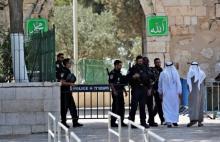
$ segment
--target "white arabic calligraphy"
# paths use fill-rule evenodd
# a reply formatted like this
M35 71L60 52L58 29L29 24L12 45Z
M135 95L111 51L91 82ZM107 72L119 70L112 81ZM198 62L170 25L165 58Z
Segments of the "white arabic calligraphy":
M165 26L163 21L162 23L162 27L157 24L156 25L155 27L150 30L152 32L150 33L158 34L156 33L161 33L165 32Z
M43 24L44 23L34 23L33 26L34 27L33 31L30 31L30 34L38 32L43 30L44 29Z

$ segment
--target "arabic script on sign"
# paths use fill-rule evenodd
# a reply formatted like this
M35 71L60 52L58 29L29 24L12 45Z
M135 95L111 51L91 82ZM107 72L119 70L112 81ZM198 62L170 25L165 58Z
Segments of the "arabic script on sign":
M44 27L43 28L43 23L33 23L33 30L29 32L32 34L32 33L36 33L40 31L43 31Z
M155 23L155 28L154 26L151 30L151 33L157 34L158 33L164 33L165 31L165 26L163 21L161 26L160 24L159 26L159 23Z

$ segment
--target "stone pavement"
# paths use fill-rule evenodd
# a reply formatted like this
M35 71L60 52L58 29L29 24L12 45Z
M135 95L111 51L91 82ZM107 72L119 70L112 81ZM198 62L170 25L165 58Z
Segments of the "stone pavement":
M188 117L184 116L180 116L180 126L177 128L168 128L165 126L161 126L149 129L152 130L152 131L165 138L169 142L220 142L220 119L212 120L205 118L204 125L206 126L198 128L197 126L190 128L185 127L187 122L188 124ZM108 137L107 126L107 120L80 120L80 122L84 124L84 127L80 128L71 128L70 131L74 131L82 140L82 142L107 142ZM43 133L45 134L22 135L18 136L0 136L0 142L47 142L47 134ZM143 140L137 129L133 129L132 138L136 138L135 139L136 142L142 142ZM127 142L128 130L127 128L123 128L122 133L122 140L123 142ZM113 142L116 142L117 140L115 136L113 136L112 139ZM158 118L156 118L156 121L159 122ZM137 116L137 123L139 122Z

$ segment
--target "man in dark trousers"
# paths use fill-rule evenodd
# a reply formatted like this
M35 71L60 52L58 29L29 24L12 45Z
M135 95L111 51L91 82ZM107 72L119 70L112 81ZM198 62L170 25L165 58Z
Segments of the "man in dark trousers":
M155 82L153 88L153 95L155 100L155 104L156 104L154 109L153 116L155 117L158 112L159 116L159 117L161 121L161 125L162 125L164 124L164 120L162 106L162 99L161 99L157 90L158 90L158 84L160 73L164 70L161 67L161 62L159 58L155 58L154 61L154 65L156 66L152 68L154 72L155 78L156 76Z
M110 72L109 77L109 82L112 92L113 103L112 104L112 112L121 116L121 122L122 126L128 126L122 121L124 120L125 108L124 103L124 99L123 92L125 91L127 97L127 94L124 88L125 84L125 77L121 74L122 62L119 60L115 60L114 63L114 69ZM111 125L112 127L116 127L119 126L115 123L116 121L116 120L113 116L111 119Z
M149 59L147 57L143 57L143 63L145 66L147 73L148 79L149 77L148 89L146 93L146 102L148 110L149 117L148 120L149 126L156 127L159 125L156 122L155 124L154 117L154 112L153 114L154 105L152 92L153 82L155 79L155 77L153 71L149 66Z
M78 127L83 126L82 124L78 123L78 119L76 107L72 94L70 91L70 86L74 86L76 79L75 75L71 73L70 69L72 64L71 60L68 58L63 60L63 64L64 66L61 75L61 81L60 79L61 85L61 120L62 124L64 124L68 129L69 127L66 122L66 120L67 110L69 109L72 119L73 127Z
M58 53L60 54L57 54L56 68L56 77L57 81L60 81L61 77L61 72L62 72L64 65L63 67L64 54L62 53Z
M148 81L146 71L146 69L143 64L143 57L141 56L137 56L136 59L136 63L133 67L129 69L127 76L128 80L132 90L131 91L132 98L131 99L131 109L129 113L129 120L135 121L135 116L138 105L139 105L140 115L140 121L141 125L145 127L145 128L149 128L149 126L150 125L146 124L146 119L145 104L146 96Z

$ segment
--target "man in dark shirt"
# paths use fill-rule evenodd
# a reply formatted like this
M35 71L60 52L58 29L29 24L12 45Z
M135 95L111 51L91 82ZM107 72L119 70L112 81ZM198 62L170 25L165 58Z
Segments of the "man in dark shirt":
M63 69L64 66L63 65L64 54L62 53L58 53L60 54L57 54L56 68L56 77L57 81L60 81L61 77L61 73Z
M143 63L145 66L149 80L148 87L148 91L146 93L146 102L148 110L149 118L148 117L148 122L150 126L155 127L159 125L156 122L155 124L154 117L154 111L153 113L154 105L152 92L153 82L155 79L155 77L153 71L149 66L149 59L147 57L143 57Z
M78 127L83 126L82 124L78 123L78 119L76 107L72 94L70 91L70 86L74 86L76 79L73 73L72 75L70 69L71 68L71 64L72 64L70 59L68 58L63 60L63 65L64 65L63 69L61 73L61 81L60 79L61 85L61 120L62 124L64 124L68 129L69 127L66 122L66 120L67 110L69 109L72 119L73 127Z
M123 122L124 118L125 108L124 103L124 99L123 92L125 91L127 97L127 94L124 88L125 84L125 77L121 74L122 62L119 60L115 60L114 65L114 69L110 72L109 77L109 82L112 92L112 97L113 101L112 106L112 112L121 116L121 122L122 126L128 126ZM113 127L117 127L117 124L115 122L116 120L113 116L111 119L111 126Z
M155 105L156 103L153 114L154 116L155 117L158 112L161 122L161 124L164 124L164 120L162 106L162 101L159 94L157 90L158 90L158 84L160 73L164 70L161 67L161 62L159 58L155 58L154 61L154 65L156 66L152 68L154 72L156 78L155 81L153 88L153 94L155 101Z
M146 124L146 119L145 104L147 88L149 82L148 81L147 75L146 73L146 69L143 64L143 57L141 56L137 56L136 59L136 63L133 67L129 69L127 76L129 83L131 86L131 96L132 94L131 103L131 109L129 113L129 120L130 120L134 121L136 112L138 106L139 104L140 116L140 121L141 125L145 127L145 128L149 128L149 126L150 125Z

